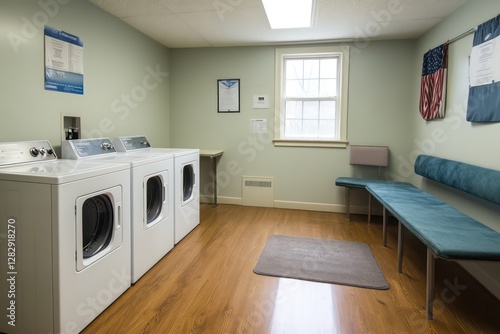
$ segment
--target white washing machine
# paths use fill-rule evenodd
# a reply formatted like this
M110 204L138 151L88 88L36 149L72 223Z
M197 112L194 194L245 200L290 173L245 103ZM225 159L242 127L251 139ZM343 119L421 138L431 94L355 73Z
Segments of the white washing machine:
M179 242L200 223L199 187L199 149L165 148L152 148L148 139L144 136L130 136L128 137L121 137L113 139L113 143L116 149L121 152L134 152L136 153L149 152L153 154L174 154L174 222L175 245Z
M117 153L109 138L99 138L95 139L85 139L65 141L62 144L62 159L71 159L97 160L106 162L125 163L130 164L131 184L131 283L134 284L141 277L174 247L174 211L173 207L174 183L173 179L174 161L173 154L164 154L160 155L146 154Z
M58 160L48 140L25 142L0 143L0 261L5 279L0 280L0 308L4 313L0 322L0 332L13 334L48 333L78 333L130 287L130 169L127 164L107 163L88 161Z

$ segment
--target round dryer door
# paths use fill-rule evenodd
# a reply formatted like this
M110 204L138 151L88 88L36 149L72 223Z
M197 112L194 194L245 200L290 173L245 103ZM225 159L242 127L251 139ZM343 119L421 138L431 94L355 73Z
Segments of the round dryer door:
M194 170L192 164L186 164L188 165L183 166L183 201L185 201L189 200L192 196L194 188L195 182L195 175Z
M160 215L162 210L164 199L164 189L162 179L159 175L148 179L146 185L147 190L146 193L146 221L148 226L154 223Z
M82 207L82 234L83 258L86 259L94 256L107 247L112 239L113 229L113 207L108 196L104 195L100 195L86 199Z
M75 219L76 247L76 267L77 271L81 271L92 264L98 261L122 245L123 241L122 186L116 186L108 189L102 189L97 193L93 193L81 196L76 198L76 215Z

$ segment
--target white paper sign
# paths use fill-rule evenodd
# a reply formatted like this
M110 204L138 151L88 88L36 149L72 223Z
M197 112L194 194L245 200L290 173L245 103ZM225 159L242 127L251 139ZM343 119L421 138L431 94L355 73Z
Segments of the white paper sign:
M250 132L253 133L267 133L267 119L251 119L250 122Z
M474 46L471 53L470 68L470 83L472 87L489 84L500 81L500 36L490 41Z

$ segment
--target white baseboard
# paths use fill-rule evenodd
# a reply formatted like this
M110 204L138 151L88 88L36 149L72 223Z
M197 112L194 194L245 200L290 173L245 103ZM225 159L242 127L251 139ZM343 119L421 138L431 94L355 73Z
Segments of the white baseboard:
M241 198L231 197L222 196L218 196L217 199L218 204L225 204L238 205L242 205L242 200ZM203 203L213 203L213 196L207 195L200 195L200 202Z
M295 209L299 210L316 211L325 212L346 213L347 211L346 206L342 204L317 203L309 202L285 201L279 200L273 200L273 207L278 208ZM217 200L219 204L243 205L242 202L242 198L234 197L218 196ZM368 215L368 206L351 206L351 214L359 214ZM209 195L200 195L200 202L205 203L213 203L213 197ZM382 215L382 211L381 208L372 208L372 215Z
M279 208L293 209L313 211L332 212L336 212L341 213L345 212L345 205L340 205L321 203L302 202L274 200L274 207Z

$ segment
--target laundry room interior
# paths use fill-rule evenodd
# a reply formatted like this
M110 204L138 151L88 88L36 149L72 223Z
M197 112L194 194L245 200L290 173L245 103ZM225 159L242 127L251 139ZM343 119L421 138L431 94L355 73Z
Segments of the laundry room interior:
M202 154L197 161L197 207L199 224L186 232L153 268L155 273L146 273L106 310L99 310L83 333L112 333L111 320L124 334L128 317L135 319L129 333L168 333L198 332L264 333L281 332L269 324L276 315L280 292L275 289L272 300L254 291L257 283L235 273L248 288L238 288L232 298L206 301L191 295L193 302L203 305L198 308L180 307L186 315L166 316L183 295L172 292L161 304L159 292L177 269L167 259L176 252L186 260L177 262L187 276L172 284L183 292L192 284L197 290L218 279L218 270L231 273L230 260L247 261L251 272L257 258L231 251L234 241L246 238L241 226L210 233L209 224L239 224L239 219L265 233L266 239L251 239L249 254L260 254L269 234L280 234L280 226L266 227L260 220L266 215L287 225L292 218L320 221L326 234L300 223L281 234L334 239L337 227L355 223L381 239L384 205L370 198L366 190L351 191L350 206L351 220L346 219L346 188L335 183L339 177L357 176L409 183L424 190L500 234L500 206L422 178L413 170L418 155L433 156L500 171L500 152L495 143L500 139L500 122L472 122L466 119L470 86L470 68L474 31L448 44L446 107L443 119L424 120L419 110L423 56L427 51L500 15L500 2L496 0L460 0L446 17L428 17L427 28L419 35L403 35L415 22L405 20L408 0L379 0L380 8L399 8L383 19L372 13L367 25L354 29L351 38L327 38L309 41L306 33L295 41L274 41L272 33L267 42L250 38L239 41L209 40L200 34L188 43L184 38L197 22L183 20L182 13L171 16L179 25L166 33L172 46L162 44L160 36L148 36L134 27L134 16L116 17L94 3L112 7L104 1L51 0L27 1L0 0L1 99L0 143L45 140L51 144L58 159L65 159L62 149L64 140L106 138L114 138L146 137L152 148L177 148L219 152L214 161ZM277 67L276 50L325 46L348 47L348 85L345 89L344 138L329 143L285 144L278 138L275 110L280 94L276 87ZM467 308L456 293L457 302L446 302L444 290L458 292L446 284L467 284L464 294L484 296L485 304L500 307L500 265L499 261L436 261L437 288L434 320L427 320L425 313L425 278L405 274L422 285L397 287L398 277L386 272L384 260L396 274L396 244L398 219L393 214L389 219L389 250L381 248L374 251L390 284L389 291L398 290L400 300L408 293L414 298L400 315L391 309L383 319L408 332L453 332L462 329L458 323L471 312L468 324L471 333L483 333L500 325L499 320L472 312L481 303L476 300ZM44 30L48 26L79 37L83 43L83 94L47 90L44 86L45 56ZM239 21L231 15L245 7L261 8L260 1L193 1L186 1L185 10L223 3L211 13L220 21L219 29L237 32ZM355 167L350 162L350 148L356 145L389 147L388 165L381 168ZM377 316L363 314L357 321L358 307L350 304L351 316L327 315L352 327L338 327L323 332L380 332L364 323ZM238 109L234 112L221 112L218 84L223 79L238 79ZM202 244L227 251L227 262L217 262L220 267L190 275L203 252ZM408 245L415 242L417 251L408 251L405 256L419 255L422 261L415 264L425 277L425 247L407 232ZM384 313L376 308L379 303L392 303L390 298L377 302L369 290L354 291L360 308L363 299L369 299L374 313ZM377 35L395 25L401 34L382 38ZM243 313L231 314L237 299L248 306ZM133 311L128 302L144 307L142 321ZM442 262L460 263L449 275ZM357 238L359 230L347 230L342 238ZM326 4L338 1L315 1L328 10L336 10ZM266 187L271 189L246 189L246 183ZM154 298L156 306L148 309L146 298ZM429 5L440 9L439 1L425 0ZM2 252L6 252L7 237L2 235ZM155 1L140 1L145 10ZM372 223L365 222L369 210L373 212ZM264 107L257 105L259 96L266 102ZM165 1L173 7L181 1ZM16 330L5 325L0 331L11 330ZM4 213L7 204L1 203Z

